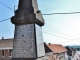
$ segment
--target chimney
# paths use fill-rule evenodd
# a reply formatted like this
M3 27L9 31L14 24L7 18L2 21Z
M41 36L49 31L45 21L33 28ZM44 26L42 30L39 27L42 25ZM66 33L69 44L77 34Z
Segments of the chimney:
M51 44L50 42L49 45Z
M44 42L44 47L46 44L46 42Z
M46 44L46 42L43 43Z
M4 38L3 36L1 40L4 40Z

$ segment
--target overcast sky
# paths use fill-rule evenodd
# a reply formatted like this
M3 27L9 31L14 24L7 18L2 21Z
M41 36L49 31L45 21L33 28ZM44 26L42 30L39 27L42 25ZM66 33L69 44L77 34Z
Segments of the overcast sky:
M43 15L43 16L45 20L45 25L43 27L43 38L44 42L56 44L69 45L80 45L80 14L65 14L67 15L62 14L64 15L58 14L54 15ZM63 13L67 12L65 13L72 12L79 12L80 10L80 0L38 0L38 6L40 11L41 9L42 13L42 14L55 13ZM0 22L0 39L1 39L3 35L4 37L5 38L13 38L14 36L14 25L9 21L11 20L7 20L7 21ZM5 19L10 18L14 15L14 11L9 9L10 8L5 7L4 5L0 3L0 21ZM18 0L0 0L0 2L2 2L13 9L14 9L14 6L17 5L18 5Z

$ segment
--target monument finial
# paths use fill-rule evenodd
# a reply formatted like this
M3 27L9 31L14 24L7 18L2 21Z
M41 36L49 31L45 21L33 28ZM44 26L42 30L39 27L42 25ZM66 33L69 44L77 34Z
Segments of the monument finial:
M21 25L28 24L32 24L33 23L34 24L35 23L41 26L45 25L44 24L44 19L43 19L41 11L38 10L37 1L38 0L19 0L18 8L19 9L15 11L15 17L14 15L11 19L11 22L16 25Z

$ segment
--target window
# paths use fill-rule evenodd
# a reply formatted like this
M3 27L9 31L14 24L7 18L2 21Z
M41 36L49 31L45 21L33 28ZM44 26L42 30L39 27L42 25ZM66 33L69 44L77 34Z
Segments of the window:
M63 56L62 57L63 59Z
M9 52L9 56L12 56L12 49L10 49Z
M55 60L55 58L53 59Z
M59 57L59 60L62 58L60 57Z
M56 54L56 58L57 60L57 56Z
M2 56L4 56L4 50L0 51L2 52Z

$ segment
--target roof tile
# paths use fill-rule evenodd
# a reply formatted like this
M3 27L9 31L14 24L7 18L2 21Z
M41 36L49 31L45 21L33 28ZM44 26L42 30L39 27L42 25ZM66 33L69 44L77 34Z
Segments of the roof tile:
M13 39L1 39L0 42L0 47L13 47Z
M57 44L45 44L55 53L60 53L68 51L67 50L67 49L62 46L63 45Z

